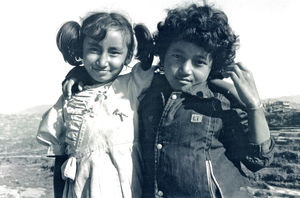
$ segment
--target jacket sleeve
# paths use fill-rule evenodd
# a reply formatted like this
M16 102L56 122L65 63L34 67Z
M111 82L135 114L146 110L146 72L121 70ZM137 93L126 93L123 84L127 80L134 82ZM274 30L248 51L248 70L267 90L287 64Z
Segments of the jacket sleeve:
M139 96L147 89L150 87L154 75L154 71L156 68L155 66L149 67L151 68L147 70L143 70L140 62L138 62L138 63L134 65L130 74L130 78L128 86L129 87L131 91L133 96L137 98Z
M248 133L249 133L247 113L241 109L236 108L232 108L226 112L226 118L223 119L224 124L222 136L222 140L226 148L227 155L236 163L242 162L249 170L253 171L257 171L271 164L273 159L275 142L272 136L266 141L260 144L254 144L249 142L248 137Z
M61 96L58 100L56 104L43 114L42 119L40 123L36 137L37 141L41 144L48 147L48 151L47 155L50 156L64 155L65 151L64 140L64 125L62 113L63 101L63 97Z
M83 66L77 66L73 68L68 72L68 73L62 83L62 86L67 80L71 79L75 79L76 83L81 82L85 85L91 85L93 84L93 80L92 79L89 75L86 70Z
M260 144L254 144L249 142L248 137L249 130L248 123L248 115L245 106L241 101L238 96L238 95L231 85L228 85L221 87L218 86L219 90L225 97L227 102L223 103L224 107L223 116L223 131L220 138L226 148L226 154L234 163L238 163L242 162L248 169L252 171L256 171L271 164L273 159L275 142L272 137L264 142Z

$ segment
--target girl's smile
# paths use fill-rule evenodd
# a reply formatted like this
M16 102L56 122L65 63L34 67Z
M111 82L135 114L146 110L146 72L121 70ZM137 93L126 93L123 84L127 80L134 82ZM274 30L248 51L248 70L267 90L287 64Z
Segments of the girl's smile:
M126 43L126 39L124 39L124 35L122 31L112 28L108 30L104 39L100 41L98 41L90 37L85 37L83 44L83 60L84 66L91 77L96 81L101 83L105 83L109 82L113 80L118 76L122 69L127 55L128 49Z

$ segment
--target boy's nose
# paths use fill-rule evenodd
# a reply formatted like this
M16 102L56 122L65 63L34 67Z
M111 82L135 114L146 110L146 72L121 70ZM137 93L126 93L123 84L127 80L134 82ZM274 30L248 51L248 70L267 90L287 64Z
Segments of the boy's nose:
M190 60L186 60L182 65L180 69L182 74L188 75L191 74L192 70L192 61Z

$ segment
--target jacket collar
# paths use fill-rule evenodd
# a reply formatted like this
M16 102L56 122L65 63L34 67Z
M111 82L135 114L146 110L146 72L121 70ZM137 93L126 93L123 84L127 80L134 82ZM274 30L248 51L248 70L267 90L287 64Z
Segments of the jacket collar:
M193 86L185 90L181 91L176 91L171 87L164 74L158 74L158 79L154 80L157 82L154 84L158 85L154 87L160 87L161 90L170 91L170 92L185 93L190 95L197 96L201 98L208 98L214 96L212 91L209 88L207 82L194 84Z

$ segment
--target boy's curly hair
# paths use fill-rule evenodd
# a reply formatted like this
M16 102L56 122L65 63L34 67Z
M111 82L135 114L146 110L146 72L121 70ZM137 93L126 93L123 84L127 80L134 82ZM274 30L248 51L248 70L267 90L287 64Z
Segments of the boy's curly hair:
M203 6L198 6L194 3L186 8L177 8L168 11L168 14L164 22L160 22L157 26L158 30L154 35L154 41L155 45L154 49L154 53L160 57L160 63L163 63L166 52L170 44L175 41L184 40L195 44L204 48L207 52L211 53L213 62L209 79L222 78L221 71L228 65L232 64L234 61L236 50L239 45L238 35L235 35L228 23L227 15L222 11L207 5Z

